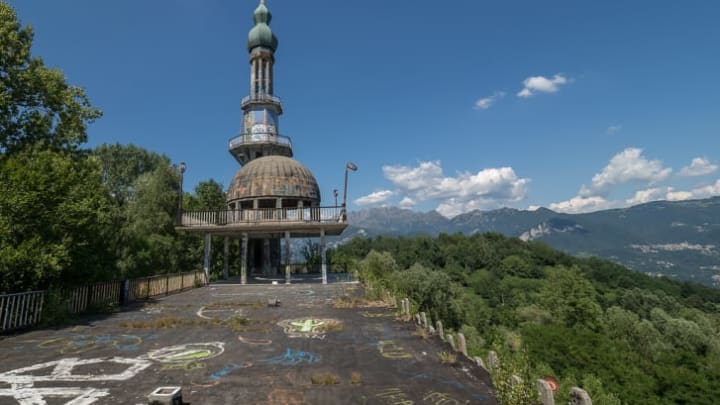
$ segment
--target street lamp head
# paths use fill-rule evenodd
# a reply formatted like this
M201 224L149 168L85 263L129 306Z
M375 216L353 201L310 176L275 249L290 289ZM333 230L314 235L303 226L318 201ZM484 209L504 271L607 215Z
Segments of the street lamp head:
M183 174L186 170L187 166L186 166L185 162L181 162L178 168L180 173Z
M334 189L333 192L334 197L337 197L338 195L338 190L336 189Z
M355 164L351 162L347 162L346 167L346 168L350 170L355 171L358 169L356 165Z

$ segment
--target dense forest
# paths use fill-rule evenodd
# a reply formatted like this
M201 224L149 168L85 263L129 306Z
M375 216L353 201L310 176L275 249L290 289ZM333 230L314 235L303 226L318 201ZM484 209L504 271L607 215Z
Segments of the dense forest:
M357 238L331 252L334 264L356 270L369 285L381 286L411 299L417 310L424 311L467 337L470 354L485 357L489 349L498 352L503 366L494 379L504 404L531 403L536 378L553 375L561 384L556 403L567 403L569 387L576 385L584 388L591 394L594 404L715 404L720 392L720 291L699 285L646 276L601 259L576 258L559 252L545 245L491 233L470 236L442 234L438 237L397 238L393 237ZM525 382L517 387L506 383L512 374L520 376Z
M15 292L162 273L194 270L202 263L202 243L196 236L178 234L174 228L179 199L179 172L167 157L132 145L102 145L92 149L85 148L88 125L102 116L101 111L92 105L82 88L68 84L62 72L44 65L42 59L31 55L33 34L30 27L22 27L11 7L0 0L0 293ZM185 206L191 208L219 208L224 206L225 196L221 185L210 180L198 184L194 191L183 196ZM217 262L221 250L215 248Z

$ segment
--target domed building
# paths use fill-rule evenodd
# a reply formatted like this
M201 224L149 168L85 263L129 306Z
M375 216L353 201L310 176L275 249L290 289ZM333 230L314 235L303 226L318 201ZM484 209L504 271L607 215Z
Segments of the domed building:
M246 284L248 274L271 277L280 273L284 262L286 283L290 283L291 237L319 237L322 262L323 282L327 282L325 258L325 235L340 235L346 226L344 206L321 207L321 193L315 177L305 166L293 158L292 142L289 137L281 135L279 131L279 117L283 113L281 101L273 92L275 53L279 42L269 25L273 16L262 0L253 14L254 25L248 35L247 47L250 55L250 94L242 99L241 104L243 118L240 133L229 140L229 150L241 166L233 178L227 192L227 210L214 212L182 212L178 230L202 232L206 235L205 269L208 273L210 241L213 235L224 236L226 256L224 274L227 279L228 267L227 261L230 238L241 237L240 258L241 282ZM348 164L348 168L355 171L355 165ZM285 249L280 248L284 239Z

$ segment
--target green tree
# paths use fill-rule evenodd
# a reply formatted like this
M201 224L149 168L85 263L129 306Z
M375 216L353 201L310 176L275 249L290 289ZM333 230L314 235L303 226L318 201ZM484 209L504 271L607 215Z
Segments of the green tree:
M67 84L63 73L59 70L46 67L41 58L31 56L33 33L31 28L21 26L13 9L5 1L0 3L0 153L9 154L14 153L30 145L41 144L56 150L74 150L87 139L86 129L89 123L101 116L101 111L91 105L83 89Z
M177 238L177 234L174 228L177 210L178 182L177 172L170 166L162 166L154 171L142 174L133 184L133 193L126 208L126 220L121 230L121 252L118 264L125 277L135 277L182 270L178 255L181 250Z
M578 268L574 266L569 268L562 266L547 269L547 280L539 294L539 300L542 306L553 314L561 322L568 326L581 325L596 327L602 314L601 308L596 301L596 292L591 282L582 275Z
M12 291L47 287L49 283L84 283L113 276L112 256L109 252L108 237L110 220L109 205L102 192L99 169L92 161L65 153L41 149L37 147L15 152L12 156L0 159L0 220L0 291Z
M162 166L166 166L171 163L167 157L131 144L127 145L115 144L104 144L95 148L92 152L94 158L98 160L102 171L102 179L108 194L118 207L123 207L128 201L133 192L133 186L136 180L142 175L155 170Z

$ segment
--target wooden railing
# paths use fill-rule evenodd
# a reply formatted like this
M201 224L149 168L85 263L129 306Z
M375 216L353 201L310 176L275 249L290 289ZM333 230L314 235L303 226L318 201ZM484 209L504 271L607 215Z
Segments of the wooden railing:
M130 302L169 294L182 291L193 288L197 285L205 285L204 271L196 271L196 272L154 276L150 277L129 280L128 293L128 299Z
M179 292L208 284L203 271L194 271L192 272L162 275L128 280L95 283L74 288L57 291L68 312L75 314L86 312L106 306L120 305L163 295ZM37 324L41 321L44 305L48 305L47 291L34 291L25 293L4 294L0 295L0 333L29 327Z
M218 225L220 226L234 224L270 222L281 222L285 223L296 222L344 222L343 209L339 206L334 207L285 208L253 209L229 210L195 211L183 211L181 218L181 226L192 227Z

